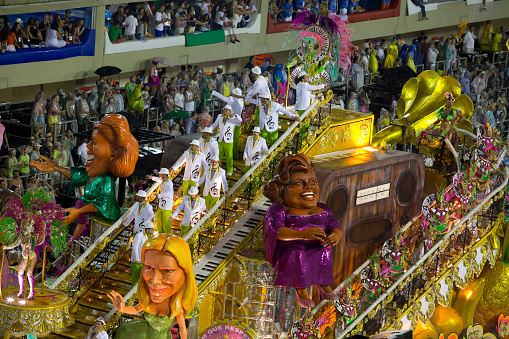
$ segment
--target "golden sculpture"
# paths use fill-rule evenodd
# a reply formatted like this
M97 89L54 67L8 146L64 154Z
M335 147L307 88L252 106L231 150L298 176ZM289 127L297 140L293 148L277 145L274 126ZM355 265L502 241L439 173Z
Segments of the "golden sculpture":
M473 103L467 95L461 95L461 86L455 78L448 76L441 76L435 71L428 70L419 74L418 76L407 81L402 90L400 98L397 103L396 112L398 119L392 122L390 126L379 132L373 136L372 146L379 147L384 140L387 144L401 143L409 141L416 145L416 133L427 128L437 121L436 111L447 103L444 94L450 91L456 99L452 108L460 108L466 120L472 116L473 110ZM472 132L473 128L471 122L467 120L457 125L460 128Z
M433 325L438 333L443 333L446 337L450 334L455 333L461 333L463 326L463 321L460 315L456 310L449 306L445 307L438 304L430 320Z

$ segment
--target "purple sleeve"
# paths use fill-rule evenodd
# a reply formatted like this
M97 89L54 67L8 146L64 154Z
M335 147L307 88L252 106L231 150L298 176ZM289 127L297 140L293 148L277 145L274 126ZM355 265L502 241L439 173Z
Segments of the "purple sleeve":
M338 223L333 213L328 206L322 203L318 203L318 206L322 208L327 214L327 219L326 223L325 232L328 233L331 229L332 228L337 228L341 230L341 228Z
M277 262L279 249L277 245L278 241L277 236L278 229L284 225L284 221L286 212L282 204L278 203L275 203L270 206L265 215L263 223L263 236L265 247L266 258L273 268Z

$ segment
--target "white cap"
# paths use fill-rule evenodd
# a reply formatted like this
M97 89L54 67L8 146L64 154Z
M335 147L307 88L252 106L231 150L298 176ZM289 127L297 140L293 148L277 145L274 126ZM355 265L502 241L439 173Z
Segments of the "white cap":
M259 126L255 126L253 129L253 132L256 132L260 133L260 129Z
M251 70L254 74L259 75L261 75L261 71L260 67L256 66L251 69Z
M222 109L229 109L231 112L232 108L230 105L229 105L227 105Z
M232 92L233 94L238 96L242 96L242 92L241 89L237 88L233 89Z
M139 190L136 195L137 196L142 198L146 198L147 197L147 193L145 191L141 190Z
M153 223L149 221L148 221L143 225L145 225L144 228L147 229L154 229L155 227Z
M298 74L298 78L302 78L300 77L304 76L308 74L304 71L302 71Z
M199 191L197 187L196 186L193 186L189 189L188 194L190 195L194 195L199 193Z
M103 317L99 317L94 321L98 322L102 322L104 326L105 322L105 319Z
M211 160L218 161L219 161L219 156L216 154L214 154L211 158Z
M205 127L202 132L203 133L208 133L212 134L213 133L213 129L210 127Z
M190 144L193 145L200 146L199 141L197 139L193 139L195 140L192 140Z
M18 18L14 21L17 23L23 23L22 19L20 18Z
M259 97L269 99L271 99L271 94L268 92L264 92L260 94Z
M161 168L161 171L160 169L159 174L164 174L168 175L169 173L169 172L168 168Z

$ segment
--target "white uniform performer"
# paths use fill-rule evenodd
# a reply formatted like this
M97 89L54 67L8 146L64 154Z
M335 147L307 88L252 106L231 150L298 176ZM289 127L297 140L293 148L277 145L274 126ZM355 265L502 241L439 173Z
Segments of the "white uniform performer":
M260 159L268 150L267 144L265 139L260 136L260 129L257 125L253 129L253 135L248 137L246 143L245 150L244 148L243 158L245 162L246 167L250 167L257 163ZM250 168L247 168L246 172Z
M296 89L296 98L295 111L304 111L311 105L311 100L315 98L315 95L311 93L311 91L323 89L326 85L325 84L317 85L312 85L302 79L308 74L304 71L302 71L298 74L298 78L302 80L297 84Z
M232 107L230 105L226 105L223 109L224 113L219 115L211 126L212 130L219 127L219 139L218 137L219 154L220 164L222 161L224 155L226 157L227 171L228 176L232 175L233 171L233 157L234 135L234 130L235 126L241 126L242 120L240 116L236 114L231 114ZM229 114L226 112L230 112Z
M183 196L187 195L190 187L196 184L200 177L202 168L207 168L208 166L203 153L199 152L199 148L200 144L198 140L192 140L191 145L191 150L186 150L182 156L178 159L176 163L172 166L171 171L177 171L179 167L185 164L185 169L183 177Z
M152 206L146 201L147 195L145 191L139 190L136 196L140 201L136 202L132 211L123 223L127 226L134 218L133 234L135 235L140 232L143 231L146 225L145 224L150 221L154 221L155 216L153 210Z
M208 141L204 136L200 141L200 151L205 157L208 166L212 165L211 164L211 160L214 155L219 155L219 149L217 140L211 136ZM203 136L203 133L207 133L212 136L214 130L210 127L206 127L202 132Z
M228 185L226 175L224 169L219 168L219 160L218 156L214 155L212 159L212 166L207 169L202 176L198 182L197 187L201 186L205 181L205 185L203 191L203 195L205 203L207 210L210 210L220 198L220 192L222 187L224 193L228 192Z
M169 176L169 170L166 168L161 168L159 174L167 177L164 179L160 177L152 177L152 180L161 184L160 187L161 191L158 195L159 202L158 209L156 212L156 221L157 229L158 233L162 233L171 234L171 224L168 220L171 215L173 207L173 200L174 190L172 181Z
M242 91L238 88L236 88L232 90L232 94L238 97L230 96L226 97L216 91L211 92L214 97L215 96L227 104L231 106L232 113L241 116L243 110L244 104L244 100L242 97Z
M189 190L189 195L183 198L180 204L172 214L171 218L174 219L178 216L181 211L184 211L184 215L181 224L181 237L183 237L192 227L198 223L201 218L202 214L208 213L208 210L206 208L204 199L197 196L199 191L196 186L192 186Z
M266 77L261 76L261 71L260 67L256 66L251 69L252 73L258 76L254 83L248 90L246 97L252 97L256 95L259 95L266 92L270 93L269 87L267 81Z

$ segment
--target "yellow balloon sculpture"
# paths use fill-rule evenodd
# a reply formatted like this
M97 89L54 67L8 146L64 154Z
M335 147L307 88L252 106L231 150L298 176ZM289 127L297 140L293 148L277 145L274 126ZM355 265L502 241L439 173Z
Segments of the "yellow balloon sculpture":
M458 292L456 297L452 305L455 310L459 312L463 321L463 327L474 324L473 320L475 309L478 303L482 296L486 280L481 278L469 282L466 287L462 289Z
M438 339L438 335L436 330L431 322L422 323L421 321L418 321L416 326L413 332L413 339Z
M449 306L445 307L443 306L437 305L433 314L430 320L433 325L438 333L443 333L447 337L453 333L461 333L463 326L463 321L460 315L456 310Z

